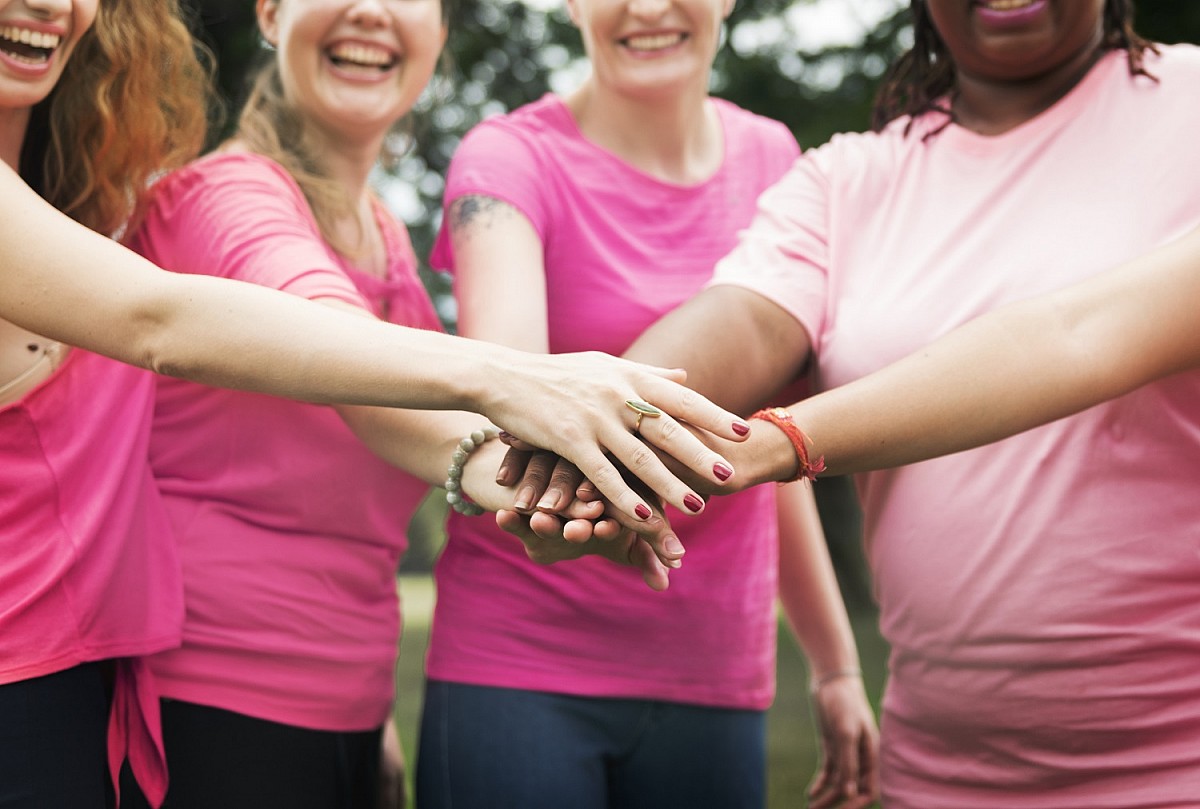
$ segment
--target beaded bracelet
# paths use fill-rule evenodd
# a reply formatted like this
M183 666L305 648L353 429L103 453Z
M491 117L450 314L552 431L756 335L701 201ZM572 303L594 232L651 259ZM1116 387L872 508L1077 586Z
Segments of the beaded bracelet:
M780 483L791 482L802 478L811 481L816 479L817 475L826 470L823 456L810 462L808 447L809 439L795 422L790 412L781 406L759 410L749 418L765 420L774 424L782 430L792 445L798 461L797 472L795 476Z
M461 480L465 463L471 453L485 442L498 436L500 430L492 425L475 430L461 440L452 454L451 461L447 471L447 479L444 484L446 492L446 501L453 510L466 516L477 516L485 512L484 508L469 500L462 489Z
M862 678L862 670L857 667L837 670L825 674L812 680L810 684L810 693L815 694L819 691L821 687L835 680L845 678Z

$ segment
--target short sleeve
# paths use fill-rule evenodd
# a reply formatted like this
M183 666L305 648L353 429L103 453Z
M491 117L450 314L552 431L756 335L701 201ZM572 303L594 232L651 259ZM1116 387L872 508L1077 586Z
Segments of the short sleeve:
M365 308L367 304L342 269L321 235L305 198L292 178L277 164L261 156L237 153L212 156L171 175L157 185L146 219L129 243L131 247L165 268L180 272L210 275L248 282L311 299L332 298Z
M792 314L814 340L823 331L828 291L829 246L829 189L825 177L810 153L797 160L783 177L760 196L753 222L741 233L735 249L717 264L710 285L734 285L759 293Z
M515 130L505 119L493 119L480 124L470 131L456 150L449 168L443 202L443 222L435 241L430 260L434 268L453 271L454 260L449 231L449 209L461 197L475 195L491 197L503 201L518 210L529 220L541 240L545 240L548 215L544 189L546 174L529 139L529 132Z

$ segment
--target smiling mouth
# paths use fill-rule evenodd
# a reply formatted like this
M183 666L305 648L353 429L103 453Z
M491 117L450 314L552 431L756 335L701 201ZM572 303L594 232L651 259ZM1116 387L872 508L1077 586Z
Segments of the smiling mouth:
M999 12L1016 10L1030 6L1034 4L1037 0L978 0L978 5L992 11L999 11Z
M39 32L15 26L0 26L0 51L19 62L31 65L41 65L47 63L62 40L59 35Z
M686 33L676 33L641 35L635 35L624 38L621 43L631 50L645 52L661 50L680 44L688 37Z
M355 43L341 43L330 48L327 53L332 62L339 67L380 72L385 72L395 66L398 62L398 57L388 49Z

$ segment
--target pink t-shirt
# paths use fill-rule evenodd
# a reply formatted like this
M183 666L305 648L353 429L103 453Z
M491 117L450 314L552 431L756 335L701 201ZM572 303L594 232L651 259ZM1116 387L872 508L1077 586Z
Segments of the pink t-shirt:
M893 659L882 724L885 805L893 809L1195 807L1200 788L1200 372L1172 377L1078 415L987 447L860 478L870 562ZM882 134L843 135L810 154L760 200L760 213L734 253L716 270L716 281L754 289L793 313L812 337L823 386L837 386L884 366L998 305L1061 287L1139 255L1200 224L1200 49L1181 45L1145 63L1159 81L1130 77L1124 51L1107 54L1073 91L1042 115L998 137L983 137L956 125L923 139L945 121L939 114L918 120L909 136L895 125Z
M406 541L405 527L428 486L373 456L331 408L163 378L159 387L149 456L178 539L184 571L186 610L183 647L151 660L162 694L274 721L327 730L360 730L379 726L390 713L400 616L394 578ZM395 322L435 329L439 324L417 275L406 231L381 210L377 214L386 239L389 273L385 280L357 272L324 244L300 188L279 165L254 154L222 153L201 160L161 181L147 219L131 244L166 269L246 280L309 298L333 298L356 303Z
M634 571L594 557L548 567L531 564L521 547L486 518L451 517L450 540L436 568L438 595L426 672L434 679L581 695L644 698L751 709L765 708L773 696L777 541L772 487L712 501L701 517L671 515L689 552L667 593L651 593ZM550 344L553 353L593 349L619 354L659 316L691 296L710 278L713 264L735 244L737 230L750 222L758 193L781 176L800 151L785 127L715 100L725 134L725 159L714 177L691 187L674 186L641 173L584 139L561 100L548 96L509 115L485 121L468 135L454 157L447 182L446 205L464 195L479 194L502 199L523 212L544 243ZM433 255L434 266L454 268L449 239L443 229Z
M162 505L146 462L154 383L150 373L74 348L55 374L21 399L0 409L0 684L51 674L90 661L147 654L179 644L183 609L179 566Z

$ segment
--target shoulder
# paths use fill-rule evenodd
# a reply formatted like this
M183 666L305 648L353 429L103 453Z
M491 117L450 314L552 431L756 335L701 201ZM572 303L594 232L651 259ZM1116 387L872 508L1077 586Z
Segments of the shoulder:
M748 139L756 143L760 143L798 153L799 149L794 136L788 128L780 121L752 112L724 99L715 97L711 99L729 136Z
M455 154L455 159L495 156L499 153L510 159L514 150L532 155L553 152L555 143L570 137L573 126L570 115L562 101L549 93L541 99L504 114L486 118L468 132Z
M1157 44L1158 53L1147 50L1144 57L1144 67L1149 74L1163 79L1196 81L1200 75L1200 46L1185 43L1169 45ZM1188 88L1195 91L1195 84Z
M166 175L154 184L151 190L150 207L164 214L195 205L218 208L249 195L265 196L276 202L306 205L301 190L289 173L275 161L256 153L240 151L228 151L212 153Z

